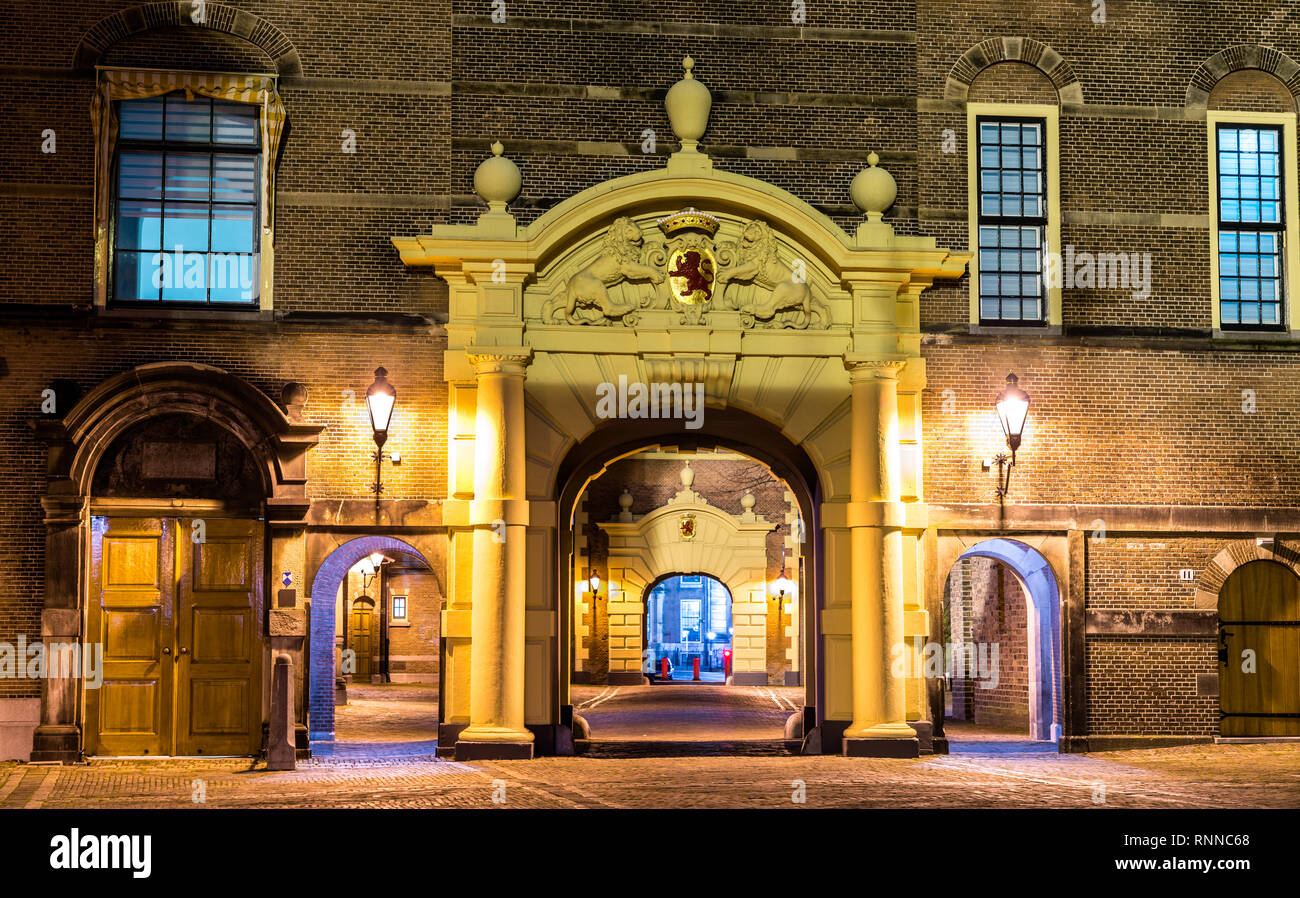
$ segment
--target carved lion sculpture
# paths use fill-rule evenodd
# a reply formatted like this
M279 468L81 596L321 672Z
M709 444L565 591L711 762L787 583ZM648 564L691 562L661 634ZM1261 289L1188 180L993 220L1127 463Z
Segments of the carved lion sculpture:
M541 313L543 321L550 321L560 315L571 323L590 323L602 316L606 319L622 318L640 307L640 302L619 303L610 298L607 289L623 281L649 281L657 285L666 279L661 271L640 263L643 239L640 228L628 217L620 217L609 226L599 258L569 279L544 305ZM591 310L594 314L583 315L581 310Z
M720 289L732 282L748 282L770 292L765 302L755 301L741 304L733 300L731 305L745 316L768 321L784 311L799 313L782 322L783 326L805 328L815 322L823 326L829 323L828 308L813 295L811 288L802 278L797 278L791 268L779 261L775 237L765 221L753 221L746 226L735 249L739 262L719 274L717 282Z

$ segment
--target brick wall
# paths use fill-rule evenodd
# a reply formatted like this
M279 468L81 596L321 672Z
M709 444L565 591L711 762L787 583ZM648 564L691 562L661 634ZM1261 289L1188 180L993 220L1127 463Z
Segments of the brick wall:
M437 683L439 673L439 651L441 599L434 574L416 570L394 570L389 575L388 587L391 607L392 595L407 595L407 619L405 627L399 620L390 624L390 673L394 682L414 682Z
M714 114L703 143L719 169L760 177L790 190L848 228L857 222L847 185L873 149L899 182L899 198L888 216L900 233L922 233L956 250L967 249L965 109L944 94L949 73L968 50L993 37L1030 38L1061 54L1084 96L1061 115L1062 243L1083 251L1150 252L1153 266L1151 297L1095 288L1065 290L1062 333L1013 338L968 333L968 280L929 289L920 303L928 381L924 402L925 493L929 503L988 502L993 483L978 463L1003 445L988 406L1011 369L1035 400L1010 499L1013 504L1300 505L1298 361L1290 343L1211 340L1205 125L1185 102L1199 66L1224 49L1251 42L1300 58L1300 8L1272 1L1166 3L1111 0L1104 25L1078 0L1014 4L985 0L807 4L807 21L796 22L785 0L707 0L682 11L647 2L556 4L513 0L501 25L479 0L349 0L324 14L308 0L239 0L225 5L257 15L302 64L280 80L290 122L277 175L275 320L174 325L91 316L93 149L88 111L94 76L73 67L83 35L132 0L88 0L75 4L13 4L6 17L0 110L16 138L0 145L0 373L7 388L0 397L0 566L10 597L0 608L0 641L38 632L42 586L41 451L25 422L39 414L39 392L58 378L88 387L135 364L181 358L225 367L275 397L286 380L301 380L312 390L306 418L328 427L309 459L309 493L319 501L367 497L369 436L358 396L382 363L400 392L393 439L405 462L384 472L388 497L427 499L445 490L445 394L440 370L447 288L429 273L404 269L388 239L477 215L471 177L493 139L503 140L525 176L517 214L527 222L573 193L614 176L658 167L676 147L660 102L688 51L714 95ZM1177 718L1139 710L1138 700L1167 676L1176 699L1205 664L1202 643L1098 640L1089 645L1089 715L1107 732L1207 727L1203 698L1181 705ZM1166 550L1089 545L1088 602L1096 607L1179 607L1186 597L1167 578L1179 566L1196 567L1233 536L1140 536ZM272 71L272 52L228 35L185 27L129 37L96 62L119 65ZM975 77L969 97L985 101L1051 102L1044 74L1006 61ZM1229 76L1209 99L1213 109L1294 109L1287 91L1258 72ZM33 684L0 680L0 696L37 694ZM607 519L622 487L607 476L606 508L591 520ZM760 497L759 513L782 522L785 505ZM57 154L39 152L46 127L57 132ZM356 132L357 153L343 153L343 129ZM1148 650L1164 667L1129 663ZM641 152L646 128L656 133L654 150ZM696 486L712 498L702 470Z
M992 646L997 645L996 678L977 677L970 690L974 722L1025 731L1029 728L1029 704L1027 606L1028 599L1015 576L1002 563L986 558L974 558L962 563L971 565L972 619L972 636L977 648L977 659L992 658Z

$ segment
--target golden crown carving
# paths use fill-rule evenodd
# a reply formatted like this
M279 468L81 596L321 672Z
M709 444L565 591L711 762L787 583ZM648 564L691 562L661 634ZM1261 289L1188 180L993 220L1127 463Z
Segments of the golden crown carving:
M692 229L704 231L710 238L715 235L720 225L719 220L710 214L698 211L692 206L684 210L659 220L655 222L662 232L669 237L682 230Z

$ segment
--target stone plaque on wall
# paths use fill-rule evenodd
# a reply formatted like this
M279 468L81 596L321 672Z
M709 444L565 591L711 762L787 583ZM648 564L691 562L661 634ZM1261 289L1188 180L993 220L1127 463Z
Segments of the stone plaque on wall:
M147 479L186 480L210 480L216 477L216 444L204 442L148 441L143 444L141 458L141 475Z

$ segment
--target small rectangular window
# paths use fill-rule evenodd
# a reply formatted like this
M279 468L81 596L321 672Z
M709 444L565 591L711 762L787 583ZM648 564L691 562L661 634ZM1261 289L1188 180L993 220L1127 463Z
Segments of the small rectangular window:
M1282 175L1282 133L1280 128L1219 124L1216 134L1220 321L1223 329L1280 330L1285 324L1283 316L1283 263L1285 223Z
M177 92L154 98L122 101L118 104L119 132L115 189L113 298L116 303L152 302L210 306L258 305L260 291L259 244L261 148L260 107Z
M407 597L403 595L394 595L392 598L392 616L394 620L406 620L407 616Z
M1043 267L1048 217L1045 122L1041 119L979 117L976 121L978 197L978 285L979 319L982 324L1044 324L1046 303Z

